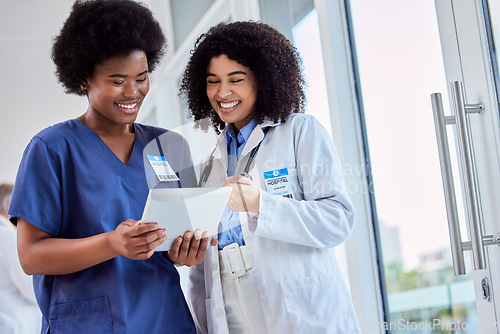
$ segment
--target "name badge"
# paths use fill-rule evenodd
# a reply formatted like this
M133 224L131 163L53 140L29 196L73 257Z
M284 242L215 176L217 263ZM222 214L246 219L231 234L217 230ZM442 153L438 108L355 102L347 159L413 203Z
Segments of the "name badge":
M158 156L146 155L156 175L161 182L174 181L179 181L179 179L169 164L164 156Z
M281 196L288 198L293 198L293 194L291 184L289 178L288 168L283 168L278 170L268 171L263 173L268 193L272 195L276 195Z

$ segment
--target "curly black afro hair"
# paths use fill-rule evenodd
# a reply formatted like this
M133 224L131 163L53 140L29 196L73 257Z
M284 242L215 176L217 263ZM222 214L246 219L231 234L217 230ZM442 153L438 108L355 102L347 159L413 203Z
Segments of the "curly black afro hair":
M66 93L73 93L79 95L86 95L80 86L93 72L94 66L114 56L126 55L135 50L141 50L146 54L149 73L156 68L165 52L166 46L166 39L159 24L145 5L129 0L101 0L83 1L79 0L74 3L71 13L64 24L58 36L55 37L52 49L52 58L56 66L56 75L58 79L65 88Z
M218 134L225 127L225 123L220 119L212 107L206 93L206 74L211 59L223 54L242 65L247 67L255 73L258 85L255 120L260 124L265 120L280 121L284 122L289 114L304 112L306 99L304 91L305 85L302 69L302 61L298 52L286 37L274 28L261 22L246 21L242 22L221 23L211 28L198 38L191 53L191 57L185 70L182 79L179 94L185 97L191 115L196 120L208 118ZM199 125L203 130L207 130L207 123Z

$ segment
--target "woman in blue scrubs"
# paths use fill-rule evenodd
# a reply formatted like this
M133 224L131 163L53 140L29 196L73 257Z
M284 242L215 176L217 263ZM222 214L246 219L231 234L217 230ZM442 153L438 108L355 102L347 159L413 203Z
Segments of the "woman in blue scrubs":
M88 108L81 116L46 128L32 138L25 151L20 165L9 212L12 220L18 227L18 252L24 272L34 275L34 285L37 301L43 314L42 333L195 333L195 327L180 287L178 274L167 253L155 252L155 248L165 240L167 232L154 223L139 221L148 195L148 180L154 171L145 158L149 147L158 147L180 180L166 184L158 181L158 186L176 187L194 185L194 175L188 145L181 136L163 129L134 123L149 88L149 73L156 68L164 52L166 41L160 26L146 7L130 0L76 1L71 13L55 40L52 51L57 77L68 93L88 97ZM197 232L190 241L190 232L184 235L184 243L174 258L186 265L201 263L209 240ZM157 146L147 144L157 141Z

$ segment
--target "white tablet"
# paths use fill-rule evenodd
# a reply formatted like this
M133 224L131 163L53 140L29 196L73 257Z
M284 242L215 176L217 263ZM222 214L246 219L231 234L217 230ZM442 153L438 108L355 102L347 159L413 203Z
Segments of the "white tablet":
M193 231L199 229L203 232L207 230L210 236L215 236L217 233L218 226L232 190L231 186L220 188L160 188L150 190L141 220L145 223L150 222L157 222L161 228L165 228L167 232L167 240L161 245L156 248L156 251L169 251L177 236L183 236L186 231Z

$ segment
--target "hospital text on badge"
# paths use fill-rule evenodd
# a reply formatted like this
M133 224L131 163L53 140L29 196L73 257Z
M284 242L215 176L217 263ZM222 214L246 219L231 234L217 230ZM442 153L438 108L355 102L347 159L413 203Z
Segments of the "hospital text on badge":
M156 175L161 182L168 181L178 181L179 179L173 170L164 156L159 156L147 155L148 160L150 163Z
M268 171L263 173L268 194L274 195L281 196L289 198L293 198L293 194L291 184L289 178L288 168L283 168L278 170Z

